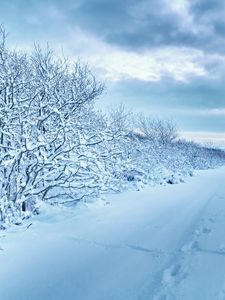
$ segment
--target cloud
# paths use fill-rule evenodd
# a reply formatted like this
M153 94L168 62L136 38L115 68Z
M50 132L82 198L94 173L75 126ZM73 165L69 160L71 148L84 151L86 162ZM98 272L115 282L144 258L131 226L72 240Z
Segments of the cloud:
M5 0L3 0L2 6L4 13L0 13L0 17L5 18L5 16L13 22L19 21L20 26L24 26L24 32L32 29L35 34L33 38L40 36L37 27L42 28L43 35L51 30L51 34L57 39L57 35L66 35L67 27L75 29L79 27L90 35L108 44L122 49L128 51L138 52L153 49L167 47L182 47L194 49L209 53L218 53L223 54L225 46L225 22L224 18L225 8L225 3L221 0L195 0L191 1L185 0L123 0L79 0L75 1L69 0L62 1L58 0L37 1L31 0L28 4L21 0L15 0L9 3ZM31 25L31 29L25 27L21 21L24 19L27 25Z
M163 49L155 50L142 53L129 52L113 49L106 54L89 57L90 62L99 69L103 70L105 77L111 80L135 79L145 81L159 81L164 77L172 78L178 81L187 81L190 76L206 76L207 72L203 65L197 61L201 57L201 53L188 49L165 48Z
M217 117L215 116L221 117L225 116L225 108L221 107L222 108L213 108L209 109L207 108L187 109L182 108L180 109L172 108L171 111L181 114L186 115L192 116L211 117Z
M205 114L215 116L225 116L225 108L213 108L215 109L210 109L203 112L203 114Z
M182 25L184 22L184 14L186 21L188 14L183 11L182 15L182 7L177 5L171 6L170 2L165 0L154 0L126 1L121 1L117 0L113 1L91 0L93 1L81 1L81 4L77 7L71 13L78 21L82 28L102 38L108 43L129 49L142 49L146 47L155 47L161 45L174 45L183 44L192 38L192 34Z
M68 27L67 36L63 42L63 47L66 53L71 57L75 57L79 56L83 61L87 61L103 77L110 81L117 81L127 79L135 79L150 82L154 82L169 78L176 81L189 82L197 77L201 78L216 79L225 73L225 56L211 53L204 53L204 51L189 47L175 47L171 46L144 50L140 51L128 50L108 43L78 28Z
M219 58L206 57L202 51L193 48L169 46L146 49L139 50L123 48L118 45L111 44L102 37L96 36L91 32L85 31L81 26L70 25L66 17L66 12L60 9L56 4L41 4L31 15L27 10L23 16L28 28L26 32L35 33L36 40L42 44L44 35L48 33L50 45L53 43L57 53L61 53L63 48L65 54L72 58L80 57L83 61L87 61L102 77L110 81L118 81L126 79L134 79L149 82L154 82L162 80L164 78L171 78L177 81L187 82L193 77L203 77L208 76L208 63L211 62L214 66ZM17 49L30 49L34 41L24 35L22 43L16 43ZM50 25L46 27L46 31L41 33L41 28L38 24L38 20L42 20L42 26L50 20ZM53 25L57 24L54 32L52 35ZM74 6L74 10L78 9L80 5ZM173 7L174 10L179 10L179 7ZM124 10L127 4L125 1ZM30 47L27 41L30 40ZM90 4L87 0L86 5ZM42 40L39 39L42 34ZM141 6L137 9L141 10Z
M178 133L180 138L184 138L190 141L194 141L200 143L207 144L211 146L213 145L217 147L225 148L225 132L221 133L213 132L200 132L196 131L188 132L183 131Z
M225 22L224 17L225 8L222 0L195 0L191 1L185 0L141 0L137 1L133 0L113 0L106 1L102 0L82 0L78 1L76 6L72 5L72 1L67 0L64 9L67 19L71 26L75 26L79 25L82 29L112 45L133 51L136 51L166 46L177 47L181 46L199 49L206 52L213 52L222 53L225 46L225 41L223 37L225 30Z

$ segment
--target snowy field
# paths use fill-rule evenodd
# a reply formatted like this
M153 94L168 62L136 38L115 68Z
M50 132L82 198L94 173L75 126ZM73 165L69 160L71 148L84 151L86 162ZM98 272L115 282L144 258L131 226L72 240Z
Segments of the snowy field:
M110 196L105 200L100 200L94 203L86 205L82 204L74 208L54 207L49 208L43 204L40 215L28 220L20 227L14 226L7 230L0 232L0 300L151 300L225 300L225 237L224 233L225 223L225 167L219 169L196 172L195 176L186 179L186 183L172 185L149 187L137 192L132 191Z

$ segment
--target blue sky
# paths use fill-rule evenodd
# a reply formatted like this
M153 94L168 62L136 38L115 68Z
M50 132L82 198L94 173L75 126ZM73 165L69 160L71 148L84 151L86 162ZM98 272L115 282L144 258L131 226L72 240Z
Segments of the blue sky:
M72 60L78 57L89 63L99 77L107 83L107 92L98 104L100 108L123 102L127 107L135 111L162 116L173 117L181 131L212 132L225 133L225 1L221 0L97 0L55 0L49 1L1 0L0 21L9 33L9 43L18 49L31 50L34 41L44 45L48 41L58 54L62 52Z

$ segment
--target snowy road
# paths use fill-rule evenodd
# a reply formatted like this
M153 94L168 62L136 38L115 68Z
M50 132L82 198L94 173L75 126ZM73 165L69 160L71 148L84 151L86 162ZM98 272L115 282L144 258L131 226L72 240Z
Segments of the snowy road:
M177 300L220 300L225 299L225 168L214 170L202 171L192 178L188 178L185 184L151 187L138 192L129 192L107 198L108 203L100 201L85 208L67 209L57 208L55 214L47 210L40 215L28 221L27 225L33 222L29 229L13 229L9 232L0 232L0 300L7 300Z

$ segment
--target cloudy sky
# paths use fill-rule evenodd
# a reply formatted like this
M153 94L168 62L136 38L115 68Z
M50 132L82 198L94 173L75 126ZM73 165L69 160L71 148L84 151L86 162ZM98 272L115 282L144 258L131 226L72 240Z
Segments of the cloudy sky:
M0 21L8 31L10 44L19 49L30 50L34 41L44 44L48 41L52 47L70 57L75 59L79 57L91 66L99 77L105 80L107 85L107 94L98 102L99 107L105 107L117 103L123 103L134 110L161 116L173 117L178 124L179 130L190 132L215 132L221 135L225 130L225 1L220 0L54 0L1 0Z

